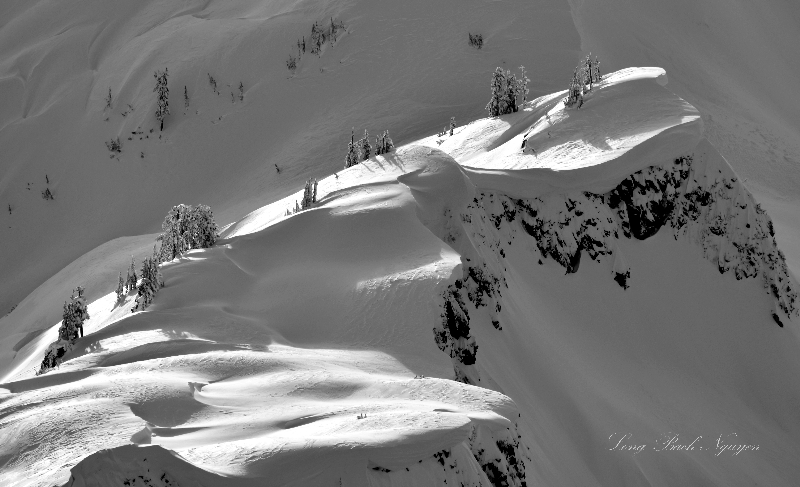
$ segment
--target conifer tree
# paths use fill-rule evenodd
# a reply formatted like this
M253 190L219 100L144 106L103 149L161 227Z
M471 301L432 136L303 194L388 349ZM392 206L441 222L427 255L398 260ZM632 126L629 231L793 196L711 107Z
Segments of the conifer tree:
M119 273L118 285L115 292L117 297L117 302L121 302L122 301L125 294L125 284L121 275L121 270Z
M218 236L218 229L211 210L207 205L200 205L194 206L181 204L173 207L167 215L162 225L162 232L157 239L161 244L160 252L152 260L157 263L171 260L188 250L200 248L207 248L214 245Z
M383 153L387 153L392 151L394 149L394 145L389 135L389 133L387 129L382 136L383 144Z
M321 47L324 42L324 34L323 30L316 21L312 24L311 43L311 53L319 56L320 54Z
M516 91L515 95L517 98L521 98L521 104L525 105L524 104L527 100L527 94L530 92L527 86L529 81L530 81L525 72L525 68L521 64L520 68L521 72L520 77L517 81Z
M348 144L348 151L346 157L344 169L348 168L358 164L358 160L356 150L356 144L354 138L354 128L351 132L351 140Z
M490 116L495 117L500 115L506 113L507 83L505 74L502 68L497 67L493 74L490 86L491 90L491 98L485 109L490 112Z
M449 125L450 132L450 136L452 136L454 132L454 128L456 127L455 117L451 117L450 122L450 127Z
M594 70L593 66L593 62L591 59L591 52L584 60L582 64L582 68L584 81L585 84L588 84L586 91L590 91L593 87L594 78L593 77Z
M72 294L69 302L64 303L62 318L62 323L59 329L59 340L72 341L83 336L83 322L89 318L88 310L83 294L85 289L79 286Z
M240 80L239 91L239 100L242 101L243 101L244 91L243 83Z
M110 86L109 89L108 95L106 98L106 108L112 108L112 94Z
M597 57L598 56L595 56L594 65L594 75L593 73L594 82L599 82L603 79L600 73L600 63Z
M305 210L311 208L312 204L316 202L317 190L317 180L312 178L306 181L304 190L304 194L300 206L300 210Z
M185 108L188 108L189 106L189 99L187 86L185 84L184 91L184 98Z
M135 261L133 257L131 257L131 262L130 267L128 271L128 279L127 283L128 291L129 292L136 288L138 277L136 273L135 266Z
M155 71L154 76L156 80L156 85L153 90L153 91L157 93L157 108L155 113L156 119L160 122L162 132L163 130L163 122L165 117L170 114L168 98L169 96L169 90L167 85L168 71L168 67L162 72Z
M372 150L371 144L369 143L367 130L365 128L364 137L360 139L361 145L360 150L361 156L361 160L364 161L368 160L370 158Z
M141 272L142 276L137 290L138 292L134 307L130 311L145 310L152 302L155 295L163 285L163 279L158 268L157 262L152 257L146 257L143 262Z

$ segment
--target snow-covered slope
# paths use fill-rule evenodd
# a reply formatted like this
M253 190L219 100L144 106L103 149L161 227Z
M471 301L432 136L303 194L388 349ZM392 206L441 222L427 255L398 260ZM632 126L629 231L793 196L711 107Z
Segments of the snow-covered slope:
M489 73L497 66L536 66L531 93L536 96L558 90L580 53L580 41L565 0L547 0L534 5L519 1L445 0L433 6L428 1L378 2L366 0L181 0L177 1L77 0L4 1L0 7L0 219L0 316L50 277L87 251L115 238L159 231L160 218L177 202L210 204L222 224L237 220L248 212L293 193L308 177L323 177L341 169L352 127L359 136L367 128L372 135L388 129L396 142L430 133L454 116L461 122L481 117ZM321 55L303 54L294 75L285 67L288 56L297 54L296 42L304 36L308 42L314 21L327 25L332 17L346 26L334 45L325 44ZM162 134L155 118L154 70L169 69L170 109ZM485 41L481 51L468 46L468 33L481 33ZM110 154L105 142L120 137L122 153ZM40 193L49 187L56 200L45 201ZM105 108L109 88L112 94L112 108ZM87 289L90 297L102 296L98 289ZM184 107L184 88L189 94L189 108ZM57 318L61 308L53 306L51 318ZM209 75L216 79L216 91L210 86Z
M800 98L790 95L800 89L800 65L792 47L800 43L800 10L797 2L778 0L749 1L745 0L683 0L603 1L569 0L571 13L581 37L581 48L599 55L606 70L617 70L628 66L651 65L664 67L670 75L670 89L701 110L708 139L730 163L775 221L777 241L786 252L790 267L800 275Z
M705 135L696 110L667 89L663 70L643 67L610 74L579 110L565 109L558 94L542 96L519 113L458 127L453 137L429 137L321 180L315 208L287 217L298 193L259 209L227 228L218 245L163 265L166 284L147 311L129 315L130 300L115 308L112 294L90 302L87 332L59 369L35 378L32 371L58 324L21 344L3 372L0 399L0 482L15 485L115 485L453 485L795 485L799 479L800 425L794 407L800 400L796 284L776 246L769 219ZM105 258L113 264L147 248L142 240ZM74 266L72 276L92 287L91 267ZM39 288L43 294L60 290L58 275ZM29 316L45 313L26 300Z

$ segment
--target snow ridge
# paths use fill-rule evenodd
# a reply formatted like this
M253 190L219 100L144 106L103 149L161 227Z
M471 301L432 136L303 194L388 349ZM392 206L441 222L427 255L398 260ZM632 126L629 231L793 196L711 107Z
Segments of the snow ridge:
M716 266L721 274L733 273L737 280L760 277L764 287L775 300L774 321L783 328L780 312L787 317L799 315L797 285L788 273L784 255L777 247L771 220L711 145L701 142L696 151L661 166L650 166L632 174L607 193L599 194L586 191L547 194L533 198L516 198L499 192L477 189L476 196L460 216L464 231L447 231L447 242L457 247L462 256L463 277L450 284L442 294L441 321L433 330L437 346L453 360L456 379L469 384L481 383L476 363L479 345L470 332L470 310L488 309L488 320L496 330L502 330L499 317L502 306L502 289L506 287L504 242L510 244L520 230L531 237L543 260L549 256L569 273L577 272L584 253L595 262L610 261L613 279L626 290L630 285L631 271L616 244L621 237L643 240L653 236L665 227L671 228L674 239L688 238L702 249L704 257ZM468 245L459 235L469 235Z
M687 237L702 248L704 257L716 265L721 274L733 273L737 280L760 277L782 314L798 316L797 285L789 275L784 256L776 244L771 220L728 167L717 164L707 145L696 153L675 159L672 164L648 167L629 176L607 193L575 192L545 195L529 199L517 199L497 192L480 192L463 216L479 249L496 254L497 262L505 257L501 240L513 238L518 228L510 226L519 217L519 226L533 238L542 258L550 257L571 273L577 272L583 251L595 262L618 253L616 242L621 236L643 240L650 237L666 226L672 229L674 238ZM623 259L615 259L612 272L622 287L626 287L630 272ZM772 316L782 326L777 315Z

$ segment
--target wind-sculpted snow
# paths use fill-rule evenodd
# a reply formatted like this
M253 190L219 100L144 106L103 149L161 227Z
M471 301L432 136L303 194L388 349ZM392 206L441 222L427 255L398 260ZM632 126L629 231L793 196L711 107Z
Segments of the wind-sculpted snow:
M794 485L800 424L792 406L800 400L795 286L771 235L769 220L719 155L702 138L700 122L675 116L668 102L691 114L683 101L661 93L655 111L648 132L615 158L561 172L542 167L517 171L465 168L442 150L423 146L402 147L319 181L317 202L308 210L286 215L299 193L265 207L225 230L216 247L191 251L162 266L165 285L147 310L129 314L131 297L118 304L113 293L90 303L86 331L56 369L40 377L32 374L58 324L21 343L0 387L0 484L92 486L96 485L349 486L467 485L472 486L681 484L686 485ZM654 451L653 439L677 429L682 436L698 435L707 448L720 436L761 446L736 456ZM648 97L625 98L624 80L607 88L604 111L627 110L646 120ZM494 148L515 159L536 158L518 146L524 127L514 126ZM650 447L637 456L607 444L614 434L625 434ZM664 86L635 77L630 89L656 92ZM73 270L90 288L97 279L77 265ZM602 140L602 116L592 128L587 140ZM58 289L67 283L62 275L41 289ZM497 133L469 147L492 147ZM593 119L591 98L579 114ZM772 312L786 327L769 326Z
M783 255L777 247L770 219L727 167L720 164L721 159L711 145L703 144L695 155L681 157L664 166L652 166L631 175L606 194L583 192L547 195L532 199L515 199L502 194L482 193L469 208L468 218L470 222L476 219L491 222L499 234L512 234L505 226L514 224L518 216L520 226L533 238L542 258L551 257L570 273L577 272L583 254L596 261L614 256L620 236L642 240L652 237L665 226L671 229L675 239L685 236L701 247L705 257L716 265L720 273L732 273L737 279L760 278L765 288L775 298L777 308L786 315L797 316L797 285L789 275ZM474 231L490 249L502 255L503 250L498 237L487 239L485 223ZM614 264L614 278L626 288L632 270ZM775 321L783 327L778 315L774 314Z

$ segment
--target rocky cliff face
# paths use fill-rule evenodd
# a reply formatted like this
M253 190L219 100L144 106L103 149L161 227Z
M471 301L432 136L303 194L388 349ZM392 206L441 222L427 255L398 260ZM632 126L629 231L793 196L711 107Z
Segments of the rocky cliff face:
M479 345L469 333L471 311L486 307L493 327L501 331L502 290L506 285L506 250L514 239L527 238L533 250L530 259L554 259L568 274L578 272L582 258L610 263L612 279L625 289L631 285L630 278L637 271L628 266L616 243L622 238L644 240L665 229L676 239L690 239L722 274L733 274L737 280L759 279L767 293L772 295L775 305L772 317L779 326L783 326L781 316L798 316L797 285L789 275L784 256L777 247L770 218L710 144L702 141L694 153L684 155L662 165L647 167L630 175L605 194L582 191L546 194L533 198L521 199L495 191L477 191L475 198L461 213L461 222L471 245L463 260L463 277L447 288L442 297L442 324L434 329L438 346L453 358L457 379L473 384L480 380L475 367Z

